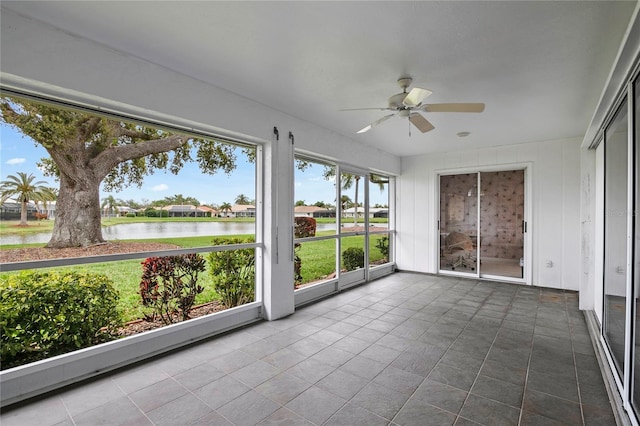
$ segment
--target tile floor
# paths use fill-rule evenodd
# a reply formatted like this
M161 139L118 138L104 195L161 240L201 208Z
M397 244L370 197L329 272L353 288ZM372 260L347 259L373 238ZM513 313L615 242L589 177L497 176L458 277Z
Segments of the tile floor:
M275 322L262 322L73 387L17 407L9 407L0 416L1 425L87 425L110 424L145 425L454 425L549 425L616 424L575 292L407 273L397 273L298 310L295 314Z

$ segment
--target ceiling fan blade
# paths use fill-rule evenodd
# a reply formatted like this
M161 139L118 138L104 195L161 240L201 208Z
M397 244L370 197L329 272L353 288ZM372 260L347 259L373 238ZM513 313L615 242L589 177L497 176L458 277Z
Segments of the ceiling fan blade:
M418 113L410 113L409 118L410 122L415 126L423 133L427 132L434 129L434 127L428 120Z
M385 110L389 110L389 108L387 107L378 107L376 108L363 108L345 109L341 109L338 111L357 111L374 110L381 110L381 111Z
M416 107L420 105L423 100L427 97L433 93L429 90L417 87L414 87L406 96L403 101L403 105L407 107Z
M430 104L424 105L421 109L427 112L460 112L464 113L471 112L476 113L483 112L485 108L485 103L442 103L440 104Z
M358 133L364 133L368 131L373 127L379 124L396 115L396 113L392 114L390 114L379 119L368 125L362 129L357 132Z

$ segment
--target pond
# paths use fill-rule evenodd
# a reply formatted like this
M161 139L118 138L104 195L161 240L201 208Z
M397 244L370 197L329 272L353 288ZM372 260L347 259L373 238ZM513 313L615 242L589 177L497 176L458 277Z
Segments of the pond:
M168 222L152 222L142 223L120 224L102 228L103 237L107 240L151 239L181 237L229 235L242 234L255 234L255 223L251 222ZM52 235L48 232L35 234L19 236L14 235L4 236L0 239L0 244L6 245L13 244L47 243ZM322 223L317 225L317 231L335 230L335 223Z

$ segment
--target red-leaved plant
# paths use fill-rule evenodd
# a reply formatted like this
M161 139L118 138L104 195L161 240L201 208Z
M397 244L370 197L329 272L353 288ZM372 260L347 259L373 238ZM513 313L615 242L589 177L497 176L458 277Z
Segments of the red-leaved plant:
M189 318L189 313L193 307L197 295L203 292L204 288L197 284L198 273L205 271L205 261L203 257L195 253L183 255L147 258L142 262L143 272L140 284L140 293L143 305L153 308L152 319L159 317L165 324L177 323L178 318L185 320Z

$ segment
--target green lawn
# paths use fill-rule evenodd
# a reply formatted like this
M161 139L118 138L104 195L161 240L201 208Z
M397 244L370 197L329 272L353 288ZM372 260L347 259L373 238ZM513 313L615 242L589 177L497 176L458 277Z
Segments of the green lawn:
M141 259L62 267L55 270L70 270L104 274L111 278L120 295L119 307L123 314L123 320L128 321L143 317L147 308L141 305L138 291L142 270L141 262L145 259ZM302 268L303 284L323 279L335 272L335 265L336 239L306 242L296 251L302 260ZM153 242L175 244L183 248L201 247L210 245L213 237L209 236L198 237L170 238L147 240ZM216 300L218 296L213 289L211 278L207 270L199 275L199 282L206 290L196 298L196 305ZM350 236L342 239L342 250L351 247L363 247L364 241L364 236ZM376 242L382 235L370 236L371 245L370 262L374 262L384 257L376 247ZM15 248L18 246L3 246L2 249ZM249 237L245 235L238 235L234 237ZM1 274L11 274L17 272L6 272ZM42 244L36 244L31 246L42 246ZM331 234L330 230L323 234ZM203 253L206 259L207 253Z

